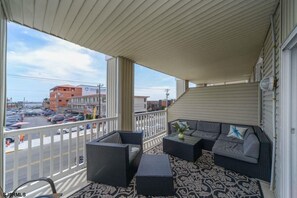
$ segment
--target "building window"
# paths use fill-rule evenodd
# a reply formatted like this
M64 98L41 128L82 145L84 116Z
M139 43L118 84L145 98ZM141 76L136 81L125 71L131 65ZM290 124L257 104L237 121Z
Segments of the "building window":
M148 101L147 100L147 98L144 98L144 102Z
M59 100L59 102L62 102L62 100Z
M72 98L74 95L75 94L71 94Z
M146 109L146 104L144 104L144 108Z

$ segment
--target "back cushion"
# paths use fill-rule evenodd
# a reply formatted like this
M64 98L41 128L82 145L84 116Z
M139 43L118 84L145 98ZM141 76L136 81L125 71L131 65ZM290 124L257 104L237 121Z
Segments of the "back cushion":
M221 128L221 133L224 134L228 134L230 130L230 125L239 126L237 127L247 128L247 132L246 130L244 137L245 139L249 134L254 133L254 130L252 126L243 125L231 124L222 123Z
M244 155L250 157L257 158L255 159L259 158L260 143L258 139L255 134L249 134L245 140L244 141L243 145Z
M188 126L189 126L189 130L196 130L197 128L196 129L197 125L197 121L193 120L186 120L180 119L181 122L187 122Z
M122 144L122 141L119 133L117 132L113 134L108 136L100 141L101 142L107 143L111 143Z
M198 121L197 126L197 130L202 131L209 132L220 133L221 127L221 123L213 122L202 121ZM229 130L228 131L229 133Z

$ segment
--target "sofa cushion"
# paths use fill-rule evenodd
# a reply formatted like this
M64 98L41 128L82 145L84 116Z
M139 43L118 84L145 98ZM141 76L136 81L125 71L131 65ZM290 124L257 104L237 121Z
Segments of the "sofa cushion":
M239 127L234 125L230 125L230 128L229 132L227 136L229 137L236 138L242 140L244 139L244 136L247 130L247 128Z
M198 121L197 124L197 130L201 131L210 132L216 133L220 133L221 127L221 123L213 122L202 121Z
M107 143L111 143L122 144L122 141L119 133L117 132L115 133L110 135L101 140L100 142Z
M183 134L190 136L191 136L191 134L196 130L187 130L183 132L185 133Z
M247 156L255 158L259 158L260 143L258 139L255 134L249 134L247 138L244 141L243 145L244 155Z
M140 145L128 144L129 148L129 163L131 163L135 158L139 152L141 148Z
M258 163L258 159L244 155L243 146L243 144L232 142L220 140L217 140L214 145L212 149L212 152L215 154L227 157L233 158L238 160L245 161L251 163Z
M179 121L182 122L187 122L188 127L189 125L189 130L196 130L197 128L197 121L193 120L180 119Z
M248 134L253 133L254 133L254 130L252 126L244 125L232 124L222 123L221 129L221 133L224 134L228 134L230 130L230 125L234 125L240 127L247 128L247 130L244 136L245 138Z
M228 137L227 134L220 134L218 138L218 140L230 141L231 142L239 143L243 144L244 140L236 139L238 138Z
M210 140L215 141L217 138L219 134L217 133L210 132L200 131L197 131L193 132L191 136L198 137L202 139Z

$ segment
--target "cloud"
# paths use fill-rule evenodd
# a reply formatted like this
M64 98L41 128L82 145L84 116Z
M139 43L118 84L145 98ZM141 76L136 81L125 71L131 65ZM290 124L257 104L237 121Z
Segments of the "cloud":
M51 36L47 36L49 42L41 47L36 48L32 48L26 43L17 42L21 48L14 48L8 52L8 62L11 68L21 72L22 75L31 76L35 76L47 78L54 78L74 80L83 82L88 81L94 81L94 85L100 81L105 82L106 76L106 70L104 67L105 62L99 61L94 56L99 53L92 52L92 51L71 43Z
M100 83L106 84L106 66L105 55L50 35L45 34L10 22L9 27L9 36L7 60L8 66L8 74L12 74L16 76L8 76L8 94L12 97L22 100L25 96L27 100L38 101L45 97L48 97L49 89L60 84L74 84L72 85L85 84L96 85ZM151 96L147 99L154 100L165 99L165 89L170 89L170 93L169 98L175 98L176 94L175 87L175 79L167 75L136 64L135 81L135 95ZM38 79L34 78L18 78L18 75L33 77L38 77ZM16 91L21 89L22 92Z

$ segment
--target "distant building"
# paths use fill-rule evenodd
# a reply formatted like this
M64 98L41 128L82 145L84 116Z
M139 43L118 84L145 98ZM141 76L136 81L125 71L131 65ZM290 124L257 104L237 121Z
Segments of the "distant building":
M148 107L147 110L150 111L155 111L162 110L162 108L159 101L148 101L147 103Z
M42 103L42 107L45 109L50 109L50 102L49 98L44 98Z
M99 90L98 86L84 85L79 85L77 86L82 88L82 96L93 95L98 94ZM106 88L101 88L100 91L101 94L106 94Z
M96 114L98 117L99 113L99 94L95 94L91 95L88 95L76 97L72 97L69 102L68 105L68 109L74 112L90 114L92 114L94 109L96 108ZM148 96L134 96L134 112L137 113L146 112L147 110L147 100ZM100 116L102 117L106 117L106 94L101 94L101 101L100 103L101 107L101 112Z
M98 117L99 113L99 94L94 94L92 95L88 95L72 97L68 103L68 109L73 112L81 113L86 114L93 114L94 109L96 106L96 114ZM106 117L106 96L105 94L101 94L100 100L100 107L101 111L100 116L102 117Z
M153 111L164 110L166 107L166 100L158 100L156 101L149 101L147 102L148 108L147 107L148 111ZM168 106L169 106L175 101L172 99L170 100L168 100Z
M58 112L56 111L62 112L65 110L66 110L69 100L73 97L80 96L82 96L82 88L80 87L69 85L62 85L54 87L50 91L50 109L56 112Z

